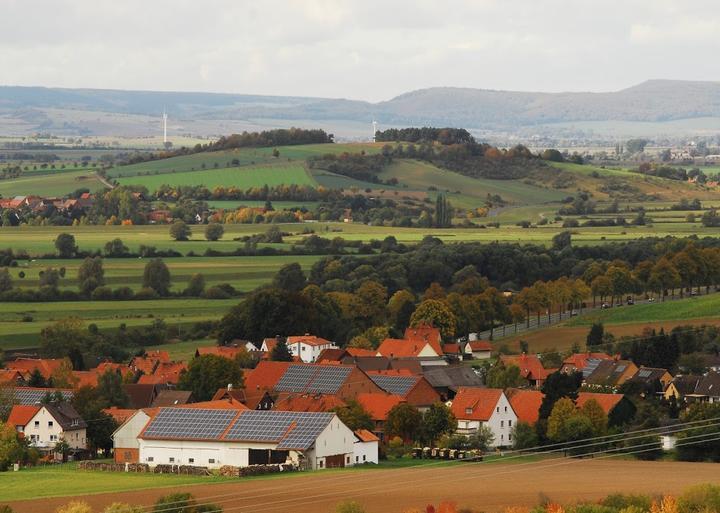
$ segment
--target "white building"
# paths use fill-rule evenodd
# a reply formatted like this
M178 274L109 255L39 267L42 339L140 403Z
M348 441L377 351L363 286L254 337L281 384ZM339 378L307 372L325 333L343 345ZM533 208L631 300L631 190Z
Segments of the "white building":
M287 345L292 355L299 358L303 363L314 363L317 359L322 351L326 349L337 349L338 347L334 343L322 338L307 334L302 336L293 336L287 337Z
M492 349L492 344L487 341L471 340L464 344L464 349L463 353L466 355L470 355L474 359L488 359L491 357Z
M517 416L502 389L461 387L451 404L451 409L458 421L457 433L469 436L476 433L480 427L484 425L489 427L494 436L492 447L512 446L512 429L517 423Z
M355 431L354 456L354 465L371 464L379 464L379 438L371 432L363 429Z
M138 437L151 418L148 410L137 410L134 414L129 417L122 425L117 428L113 434L114 459L116 463L137 463L139 460L139 442Z
M257 464L280 463L293 463L312 469L353 466L355 434L333 413L317 413L226 409L176 408L161 408L138 436L139 461L154 466L159 464L188 465L216 468L226 465L241 467Z
M87 425L70 403L60 402L40 406L20 405L14 406L9 417L8 421L32 446L42 450L52 450L60 440L64 440L71 449L86 449L86 431Z

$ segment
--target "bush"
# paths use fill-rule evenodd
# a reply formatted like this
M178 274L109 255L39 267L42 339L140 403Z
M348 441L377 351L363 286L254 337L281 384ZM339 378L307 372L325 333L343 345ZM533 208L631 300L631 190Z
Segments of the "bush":
M218 286L212 286L207 289L204 293L203 297L207 299L228 299L233 296L228 293L222 288Z
M113 299L118 300L129 300L133 298L134 294L133 290L129 287L120 287L113 291Z
M152 288L148 287L144 287L139 290L135 295L135 299L140 300L144 300L159 299L160 295Z
M103 287L98 287L93 290L91 297L94 300L110 300L114 299L113 290L108 286L101 286Z
M699 484L688 489L678 498L678 505L679 513L720 512L720 486L711 484Z

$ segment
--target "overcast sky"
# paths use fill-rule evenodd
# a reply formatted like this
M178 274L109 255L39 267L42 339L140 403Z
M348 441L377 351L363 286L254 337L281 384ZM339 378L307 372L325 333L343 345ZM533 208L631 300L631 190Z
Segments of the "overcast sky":
M651 78L720 80L720 0L411 0L286 0L0 0L0 85L18 85L219 92L336 97L380 101L408 91L433 86L448 86L537 91L604 91L621 89Z

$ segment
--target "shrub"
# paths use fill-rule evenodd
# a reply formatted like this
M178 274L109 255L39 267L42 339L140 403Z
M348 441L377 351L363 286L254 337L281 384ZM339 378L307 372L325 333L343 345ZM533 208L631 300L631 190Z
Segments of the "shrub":
M110 300L114 299L113 293L112 289L108 286L101 286L103 287L98 287L93 290L91 297L94 300Z
M148 287L144 287L139 290L135 295L135 299L140 300L146 300L157 299L161 296L152 288Z
M711 484L699 484L688 489L678 498L678 505L679 513L720 512L720 486Z
M207 299L228 299L232 296L220 287L218 286L212 286L205 291L203 296Z

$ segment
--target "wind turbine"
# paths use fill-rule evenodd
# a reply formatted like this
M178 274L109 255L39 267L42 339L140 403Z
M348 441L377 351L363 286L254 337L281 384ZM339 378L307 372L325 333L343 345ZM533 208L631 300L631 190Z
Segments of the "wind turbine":
M376 134L378 130L378 125L377 121L373 120L372 124L373 130L373 134L372 138L373 142L376 142Z
M168 117L165 109L164 107L163 114L163 142L166 147L167 144L167 121Z

